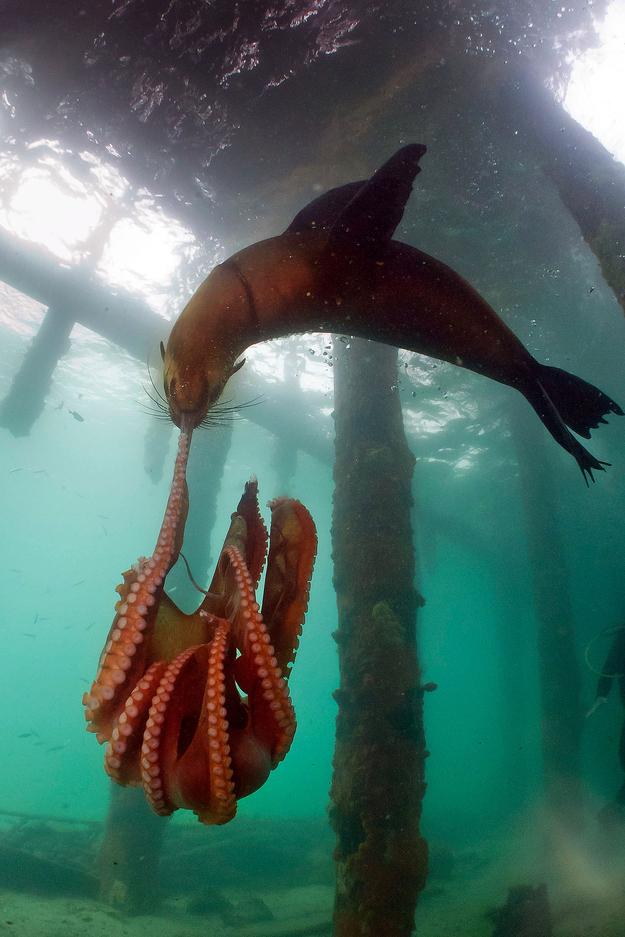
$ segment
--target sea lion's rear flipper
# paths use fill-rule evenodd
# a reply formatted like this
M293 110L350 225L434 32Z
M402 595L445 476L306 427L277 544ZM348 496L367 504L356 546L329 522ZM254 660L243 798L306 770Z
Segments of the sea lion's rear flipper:
M385 243L390 239L402 217L405 206L411 192L414 179L420 171L419 161L426 151L426 146L419 144L411 144L399 150L368 180L361 180L331 189L308 204L295 217L287 229L289 233L317 230L328 230L328 246L335 247L347 242L350 246Z
M597 428L600 423L606 423L605 416L611 413L623 415L621 407L607 395L593 385L574 375L561 369L540 364L540 381L565 423L578 434L586 438L590 438L590 429Z
M385 245L391 238L403 215L406 203L411 193L413 180L420 171L419 161L426 151L425 144L411 144L400 149L385 163L381 166L367 182L357 190L337 219L330 233L327 247L331 250L342 246L363 247Z
M594 481L593 470L603 470L608 463L598 460L579 443L568 427L586 438L590 438L590 429L606 422L604 417L609 413L624 415L619 405L596 387L563 370L536 363L537 374L529 389L523 392L548 430L558 443L575 458L587 483L589 478Z

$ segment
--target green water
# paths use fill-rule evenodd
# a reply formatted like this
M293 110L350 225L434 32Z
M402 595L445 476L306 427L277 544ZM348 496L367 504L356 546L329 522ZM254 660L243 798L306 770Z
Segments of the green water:
M2 693L4 770L0 778L2 807L19 812L96 819L106 815L109 783L102 769L102 750L85 731L80 700L91 679L113 613L114 591L122 570L153 546L166 499L175 437L164 424L155 430L165 451L163 478L155 485L144 472L144 446L153 418L142 411L144 369L112 348L97 346L81 331L57 370L47 406L29 437L16 439L4 432L0 456L3 481L2 602L5 642ZM411 378L415 362L399 372L408 425L415 414L441 414L441 398L432 392L439 380L445 409L456 412L439 435L412 433L409 438L416 457L414 518L420 565L418 585L427 602L419 614L419 646L425 680L437 682L438 689L425 697L425 725L429 752L423 826L426 837L454 851L483 846L536 808L541 798L540 708L535 616L523 513L513 447L504 417L514 393L463 371L422 361L418 365L431 382L426 390ZM288 492L306 503L317 523L319 546L308 615L291 685L299 725L292 751L260 791L239 803L240 817L324 817L328 805L336 709L332 694L338 683L336 647L330 635L337 627L330 544L333 484L330 466L300 452ZM546 453L557 481L557 511L566 552L578 658L595 633L622 620L622 528L624 443L621 423L616 418L593 439L592 451L614 465L588 490L571 459L546 438ZM619 401L625 399L622 361L623 319L614 299L601 283L593 260L578 238L576 262L563 255L557 284L548 290L549 302L539 306L546 285L540 270L527 268L524 289L534 291L536 318L550 328L527 328L524 337L536 355L596 381ZM235 423L221 486L215 494L218 520L211 541L214 559L246 478L258 475L262 502L279 493L272 435L250 420ZM616 745L621 715L616 697L585 726L583 781L590 818L620 784ZM7 387L28 345L38 314L18 332L19 302L14 317L3 330L3 387ZM594 677L582 665L584 705L593 701ZM211 435L197 444L194 458L211 459ZM558 301L558 284L579 301ZM317 419L331 433L331 417L325 411ZM322 374L329 395L332 372L328 366ZM509 646L516 648L514 660L501 661ZM596 284L589 311L588 283ZM75 420L67 410L78 410L84 421ZM192 511L200 508L191 490ZM315 338L299 345L314 348Z

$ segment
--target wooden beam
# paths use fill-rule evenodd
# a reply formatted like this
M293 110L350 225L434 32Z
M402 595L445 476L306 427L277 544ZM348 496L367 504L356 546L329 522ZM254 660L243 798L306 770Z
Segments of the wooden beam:
M625 167L588 131L572 118L539 79L527 69L519 68L513 71L514 79L500 82L500 105L508 120L528 138L534 146L543 170L555 185L562 201L577 223L584 239L599 261L603 275L625 313Z
M0 280L50 308L61 310L64 315L123 348L139 360L146 361L148 353L166 336L169 329L168 321L155 313L137 297L123 290L116 290L97 279L91 270L64 266L61 261L44 248L0 230Z

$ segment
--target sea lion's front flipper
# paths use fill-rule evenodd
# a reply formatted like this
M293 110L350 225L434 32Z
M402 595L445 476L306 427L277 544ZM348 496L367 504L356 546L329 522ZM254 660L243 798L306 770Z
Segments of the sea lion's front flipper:
M367 180L361 180L333 188L306 205L294 218L285 233L299 233L312 230L328 230L330 246L338 246L345 241L351 244L368 244L383 243L391 238L403 214L404 209L411 192L414 179L420 171L419 161L426 151L426 146L418 144L412 144L400 149Z
M337 219L329 235L328 249L333 250L346 245L360 247L384 245L390 240L403 215L406 203L411 193L413 180L420 171L419 161L426 151L425 144L411 144L400 149L376 171L369 181L359 187Z
M318 197L306 205L295 217L284 233L299 233L314 230L331 230L340 216L359 190L368 184L369 180L364 179L333 188Z

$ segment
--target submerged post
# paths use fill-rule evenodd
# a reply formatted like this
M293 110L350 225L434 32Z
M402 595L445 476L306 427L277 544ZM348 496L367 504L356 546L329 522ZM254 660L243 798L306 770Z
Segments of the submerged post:
M127 914L141 914L153 910L159 903L159 890L158 867L166 822L151 811L144 798L143 791L132 788L123 788L112 782L110 789L110 800L103 838L98 857L98 868L101 900Z
M73 317L58 309L50 307L46 312L40 327L27 350L19 370L13 379L9 392L0 405L0 425L9 429L14 436L26 436L44 408L46 396L50 388L54 371L60 359L70 349L70 334L75 323Z
M419 597L414 584L415 558L411 524L411 480L415 460L406 443L397 384L397 352L394 348L353 339L347 347L337 342L335 378L336 462L332 541L339 624L337 634L341 685L335 696L338 703L337 730L332 789L331 820L337 836L336 861L335 937L407 937L413 932L416 901L427 874L427 845L419 830L424 781L425 745L422 716L422 693L416 643L416 619Z
M540 427L522 407L518 405L511 410L511 429L517 453L521 494L524 504L529 558L537 623L538 660L540 672L541 718L543 769L546 806L557 831L572 832L579 830L582 818L583 790L580 771L582 732L581 676L576 649L575 628L567 566L557 510L557 491L545 446L546 438Z

